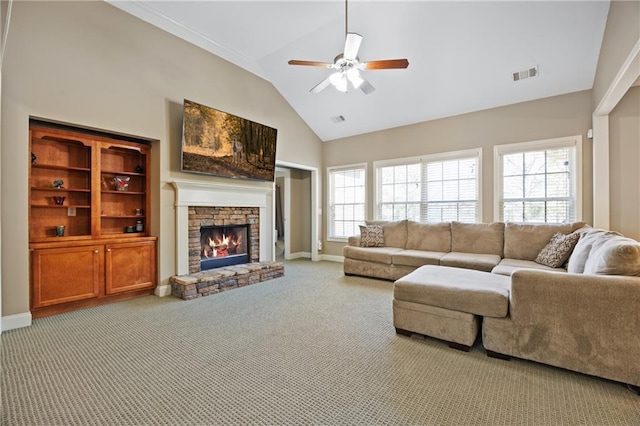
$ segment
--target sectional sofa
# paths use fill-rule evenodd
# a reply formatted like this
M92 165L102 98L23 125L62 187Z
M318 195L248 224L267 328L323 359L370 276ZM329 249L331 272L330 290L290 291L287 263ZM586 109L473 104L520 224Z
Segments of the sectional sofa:
M404 220L395 222L367 222L360 236L351 237L344 249L344 272L348 275L359 275L395 281L393 306L396 331L401 334L419 333L448 341L453 347L468 350L480 333L484 347L490 356L503 357L514 356L626 383L637 393L640 386L640 251L640 243L614 232L591 228L583 223L551 224L490 223L470 224L457 222L428 224Z

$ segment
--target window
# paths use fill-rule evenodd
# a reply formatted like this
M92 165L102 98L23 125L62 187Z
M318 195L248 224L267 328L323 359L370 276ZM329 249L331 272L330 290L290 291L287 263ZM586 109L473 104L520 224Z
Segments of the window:
M390 221L402 219L420 220L421 198L421 190L422 186L421 173L421 165L419 162L412 164L404 164L392 166L378 167L378 184L379 194L378 211L376 217L381 220L388 220Z
M394 220L407 219L423 222L439 222L456 220L466 222L478 222L480 194L479 189L479 172L481 149L473 150L381 162L375 163L377 195L376 200L376 218L382 220Z
M348 167L328 168L329 188L329 206L330 210L328 227L329 231L328 235L328 239L336 239L343 240L351 236L359 233L359 225L364 224L366 205L366 169L365 165L348 166Z
M525 143L494 146L496 196L497 202L496 219L502 221L563 223L577 221L581 216L581 192L580 188L581 176L581 136Z

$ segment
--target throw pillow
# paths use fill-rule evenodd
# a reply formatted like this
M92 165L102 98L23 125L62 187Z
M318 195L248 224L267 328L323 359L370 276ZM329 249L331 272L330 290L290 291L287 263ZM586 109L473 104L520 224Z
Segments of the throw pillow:
M535 260L537 263L554 268L559 268L567 261L580 237L580 234L575 232L570 234L555 233L545 247L540 251Z
M585 264L584 274L624 275L627 276L640 276L640 243L634 240L620 236L612 236L601 246L593 250Z
M360 247L384 247L384 242L383 229L382 225L368 225L366 226L360 225L361 236L360 241Z

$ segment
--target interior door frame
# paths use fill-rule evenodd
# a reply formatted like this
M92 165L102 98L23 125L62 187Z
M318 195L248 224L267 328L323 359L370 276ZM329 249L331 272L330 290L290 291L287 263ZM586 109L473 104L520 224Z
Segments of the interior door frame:
M318 209L319 203L318 199L320 191L319 186L318 168L301 164L284 161L276 161L276 170L284 174L285 187L283 192L284 202L282 207L283 213L285 236L284 235L285 247L284 259L289 260L291 256L290 247L290 223L289 219L291 211L291 205L290 200L291 192L290 169L296 169L308 171L311 173L311 216L310 220L311 226L311 261L319 261L318 247L319 239L319 228L320 214ZM274 218L273 228L275 231L275 210L272 218Z

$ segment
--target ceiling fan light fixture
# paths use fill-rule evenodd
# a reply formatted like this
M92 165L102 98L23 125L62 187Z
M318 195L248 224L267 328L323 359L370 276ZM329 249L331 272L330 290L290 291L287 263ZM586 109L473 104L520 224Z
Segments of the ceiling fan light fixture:
M328 78L333 86L337 87L343 77L342 73L339 71L334 73Z
M341 73L341 77L337 84L335 84L336 89L341 92L347 92L348 88L348 81L346 77L342 74Z
M356 68L350 68L346 73L346 75L348 79L352 84L355 89L357 89L361 86L364 81L361 77L360 74L359 70Z
M343 92L347 92L348 88L348 81L343 71L339 71L332 74L329 78L329 82L339 91Z

